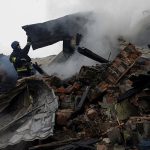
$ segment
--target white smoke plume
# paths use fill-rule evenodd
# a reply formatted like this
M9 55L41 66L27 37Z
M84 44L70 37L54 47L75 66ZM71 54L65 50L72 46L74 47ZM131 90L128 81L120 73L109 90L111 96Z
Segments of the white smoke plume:
M48 12L52 15L50 16L62 17L63 15L67 15L72 13L89 11L94 13L93 23L87 24L88 31L81 44L85 47L89 49L103 57L107 59L111 51L112 54L111 59L113 59L119 51L118 44L118 37L124 37L127 41L139 44L135 42L138 41L136 36L137 36L140 29L145 27L139 23L142 19L150 15L150 0L66 0L64 1L56 0L49 1L49 2L49 6L53 9ZM69 61L64 64L58 65L53 68L57 73L62 75L67 76L71 75L79 71L79 70L82 65L87 65L97 63L93 61L85 58L84 56L80 56L75 54ZM144 44L146 44L149 39L144 38ZM150 24L150 21L146 22Z
M61 78L62 79L66 79L74 75L78 72L79 72L80 68L84 65L89 66L93 65L95 62L88 58L81 55L77 52L76 52L66 61L61 63L57 63L58 62L56 61L55 61L56 63L53 63L51 65L44 67L45 72L46 72L51 75L55 75Z

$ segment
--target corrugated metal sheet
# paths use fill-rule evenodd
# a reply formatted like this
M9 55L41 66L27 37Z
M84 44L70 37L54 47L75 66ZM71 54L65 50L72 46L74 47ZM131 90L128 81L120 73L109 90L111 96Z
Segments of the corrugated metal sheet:
M0 106L4 106L0 113L0 148L3 148L9 145L13 145L23 140L26 141L32 141L36 139L43 139L48 137L49 136L53 135L53 131L55 122L55 111L56 111L58 107L57 98L54 93L53 90L48 87L44 82L40 80L30 79L24 79L17 85L18 86L8 93L0 96Z

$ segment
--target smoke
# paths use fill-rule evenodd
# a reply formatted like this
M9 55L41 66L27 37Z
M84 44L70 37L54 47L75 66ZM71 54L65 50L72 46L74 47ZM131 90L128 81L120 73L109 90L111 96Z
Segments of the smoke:
M142 26L144 28L143 24L141 25L143 18L147 17L148 13L144 15L143 12L149 10L150 6L150 1L146 0L140 1L142 0L131 0L133 1L128 0L124 1L125 0L106 0L108 1L100 0L95 0L94 3L90 0L86 1L87 0L83 0L81 4L85 4L84 10L90 10L94 13L93 17L95 21L91 25L87 24L87 30L88 28L87 36L85 37L83 45L91 49L95 52L104 57L107 58L109 52L111 51L114 56L113 55L112 60L118 52L118 38L121 37L125 38L125 40L138 44L139 44L139 41L137 37L137 33L142 29ZM149 25L150 21L146 23ZM145 39L143 40L147 41L149 40Z
M55 3L55 10L50 11L51 15L58 17L72 13L89 11L93 13L92 18L89 18L93 21L86 25L87 31L84 36L84 38L80 45L92 50L94 52L107 59L111 51L111 59L112 61L119 52L119 47L118 38L122 37L129 42L135 43L135 44L143 46L143 44L148 44L148 40L150 39L149 31L148 33L147 30L143 30L143 28L148 27L150 23L150 15L149 11L150 7L150 1L148 0L93 0L69 0L68 3L63 1L56 0L48 3L52 8ZM54 70L58 70L58 74L63 74L68 76L68 72L71 75L77 72L82 65L95 64L96 62L90 60L85 58L84 56L80 56L76 54L66 63L58 66L59 70L56 65ZM146 21L146 24L142 23ZM142 34L146 32L148 34ZM82 60L86 59L86 61Z
M88 58L83 56L76 52L68 59L69 60L65 61L65 63L63 59L61 63L60 61L60 63L55 60L51 63L50 64L49 66L45 67L44 68L45 72L46 72L51 75L55 75L62 79L66 79L76 74L80 70L81 66L86 65L90 66L94 64L94 60L93 62L90 58L89 60ZM62 59L63 58L59 58L57 59ZM81 61L82 59L82 63ZM80 60L80 64L79 62ZM59 61L61 60L58 60Z

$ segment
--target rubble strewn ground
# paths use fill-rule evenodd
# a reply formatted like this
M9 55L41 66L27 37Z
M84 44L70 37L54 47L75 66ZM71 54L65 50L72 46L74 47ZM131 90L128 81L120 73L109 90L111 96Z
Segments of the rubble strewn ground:
M46 140L40 140L40 142L33 142L27 146L29 150L43 149L41 150L49 149L62 150L81 149L94 150L92 149L101 150L149 150L150 148L150 76L150 58L146 58L142 53L142 50L129 43L122 43L121 50L117 57L111 63L93 66L83 66L78 74L67 80L62 80L55 76L46 76L42 78L42 81L49 87L53 89L58 99L59 106L56 114L54 135Z

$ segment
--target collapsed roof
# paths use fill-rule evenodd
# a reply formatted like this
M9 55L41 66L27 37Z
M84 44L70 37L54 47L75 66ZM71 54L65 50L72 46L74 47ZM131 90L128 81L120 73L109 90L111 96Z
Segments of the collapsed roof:
M92 13L75 13L77 14L67 15L65 16L57 19L41 23L34 24L30 25L26 25L22 27L25 31L26 33L31 39L32 46L34 50L39 48L47 46L53 44L66 38L74 35L78 33L82 34L85 33L86 29L86 23L91 20L90 19L92 15Z

